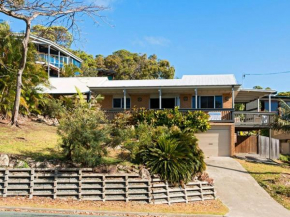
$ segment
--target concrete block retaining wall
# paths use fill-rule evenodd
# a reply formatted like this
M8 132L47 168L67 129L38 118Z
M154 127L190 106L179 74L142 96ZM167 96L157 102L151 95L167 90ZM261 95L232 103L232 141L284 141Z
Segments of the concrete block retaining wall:
M148 203L161 204L168 204L180 202L188 202L215 199L215 192L214 187L205 182L198 181L189 183L183 188L173 186L156 178L148 179L142 179L138 174L102 174L93 172L92 169L10 169L2 168L0 171L0 193L3 197L18 196L27 196L31 198L35 196L58 198L71 198L83 200L108 201L140 201Z

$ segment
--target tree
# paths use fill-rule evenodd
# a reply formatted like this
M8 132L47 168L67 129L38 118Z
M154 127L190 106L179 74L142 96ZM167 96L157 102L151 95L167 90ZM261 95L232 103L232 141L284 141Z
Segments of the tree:
M99 12L106 9L106 8L97 5L92 2L88 1L88 2L68 0L53 1L53 0L48 1L42 0L26 0L28 1L20 0L13 1L7 0L0 0L0 12L6 15L14 18L20 20L24 21L25 27L24 36L22 36L22 49L20 62L17 73L17 81L13 112L12 117L12 125L18 125L18 121L19 109L22 85L22 78L23 72L25 68L27 60L28 46L32 27L32 23L35 19L39 19L43 18L48 21L47 25L51 26L56 23L61 23L65 24L68 29L74 32L78 32L78 27L77 22L80 17L83 19L86 16L92 19L96 24L97 22L96 18L100 17Z
M2 54L0 57L0 113L4 115L7 118L11 118L13 109L13 98L15 97L16 77L20 62L21 58L21 53L22 47L21 40L17 37L11 32L10 27L7 23L0 23L0 53ZM41 65L35 63L36 59L36 50L34 44L29 43L29 49L27 55L27 62L23 74L23 84L22 95L20 99L20 114L28 114L32 112L39 113L39 105L43 104L46 96L37 92L36 86L40 84L40 83L45 84L47 81L47 74L44 69Z
M169 61L165 60L159 60L156 55L152 55L148 57L144 54L132 53L126 50L119 50L110 55L106 57L101 55L97 55L94 57L91 55L79 50L80 51L74 51L75 54L84 60L82 66L83 76L98 76L99 70L106 70L115 72L115 79L123 80L124 79L132 79L130 80L139 79L156 79L161 78L166 79L170 79L174 77L175 70L173 66L171 66Z
M290 96L290 91L286 91L288 92L280 92L276 95L281 96Z
M277 130L282 131L286 133L289 133L290 131L290 105L285 102L286 101L280 100L279 116L276 116L276 118L273 124L274 129Z
M31 31L32 33L33 34L43 38L45 38L57 43L58 44L68 48L70 47L73 40L72 34L68 31L68 29L63 26L52 26L46 27L42 25L36 25L34 26L33 26Z
M254 86L253 89L263 89L263 87L259 86Z

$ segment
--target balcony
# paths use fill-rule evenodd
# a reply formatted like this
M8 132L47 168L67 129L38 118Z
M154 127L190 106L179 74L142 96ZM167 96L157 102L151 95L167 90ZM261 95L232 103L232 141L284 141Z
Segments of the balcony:
M269 128L273 122L275 117L275 113L273 112L255 112L241 111L238 111L234 112L234 120L236 127L254 127L252 128L258 127Z
M180 112L185 113L189 111L202 111L210 115L209 121L215 123L235 123L236 128L237 127L258 128L269 128L273 122L275 117L275 113L267 112L261 112L239 111L235 111L232 109L179 109ZM124 109L114 109L110 110L105 110L105 112L109 120L113 120L116 114L124 112ZM131 110L127 110L125 111L129 111Z
M232 123L233 121L233 109L179 109L180 112L185 113L189 111L203 111L208 114L210 115L210 122L225 123ZM113 109L111 110L104 110L109 120L113 120L116 114L124 112L124 109ZM129 109L125 111L130 111ZM160 110L158 109L153 109L156 110Z

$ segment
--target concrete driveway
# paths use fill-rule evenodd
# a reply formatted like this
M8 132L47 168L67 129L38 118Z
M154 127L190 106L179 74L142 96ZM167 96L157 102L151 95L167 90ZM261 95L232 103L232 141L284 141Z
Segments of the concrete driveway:
M230 210L227 216L234 217L290 217L290 211L286 209L281 205L274 200L252 177L236 160L228 157L217 157L213 158L206 158L207 167L207 171L210 177L214 178L215 188L217 192L217 196L228 206Z

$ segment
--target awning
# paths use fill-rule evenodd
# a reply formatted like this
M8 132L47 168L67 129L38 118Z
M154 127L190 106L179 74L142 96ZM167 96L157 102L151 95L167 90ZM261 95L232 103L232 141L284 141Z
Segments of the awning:
M247 103L258 99L263 97L268 96L271 94L275 94L278 92L274 90L255 89L240 89L237 94L235 98L235 102L238 103Z

